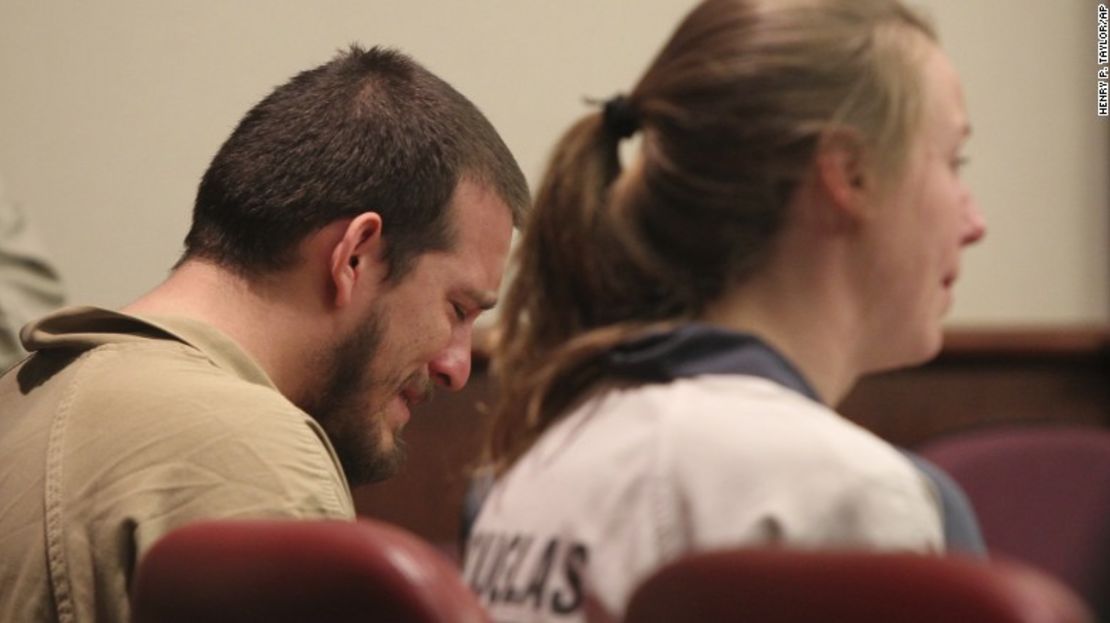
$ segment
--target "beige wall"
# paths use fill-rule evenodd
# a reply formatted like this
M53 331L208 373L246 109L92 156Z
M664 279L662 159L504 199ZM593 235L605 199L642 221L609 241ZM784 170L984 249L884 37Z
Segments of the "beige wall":
M38 223L55 254L74 301L114 306L125 303L161 278L180 250L195 186L208 161L241 115L273 86L300 70L324 61L349 42L389 44L408 51L469 96L492 118L534 183L550 145L571 120L585 111L582 96L603 97L629 86L690 3L686 0L325 0L193 0L175 3L144 0L0 0L0 170L11 193ZM964 75L975 132L967 175L991 224L988 240L968 255L953 317L955 324L1077 323L1110 321L1110 121L1094 117L1094 3L1087 0L931 0L925 4L938 20L945 45Z

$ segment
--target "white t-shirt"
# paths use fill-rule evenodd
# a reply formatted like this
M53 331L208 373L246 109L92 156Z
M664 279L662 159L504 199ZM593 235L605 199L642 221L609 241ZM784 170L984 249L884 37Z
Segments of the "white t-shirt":
M561 419L497 482L484 505L468 542L464 574L499 623L583 621L581 606L588 593L613 615L621 615L634 588L655 569L687 552L724 547L774 545L811 549L845 548L931 552L943 550L941 516L930 484L896 449L817 402L765 378L736 374L709 374L603 393Z

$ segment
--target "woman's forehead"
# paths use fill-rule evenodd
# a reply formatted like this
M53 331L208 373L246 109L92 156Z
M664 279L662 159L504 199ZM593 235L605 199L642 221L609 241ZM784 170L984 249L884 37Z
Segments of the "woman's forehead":
M945 53L938 47L934 45L927 51L923 65L923 130L929 135L933 135L946 140L961 140L967 137L971 132L962 85L958 73Z

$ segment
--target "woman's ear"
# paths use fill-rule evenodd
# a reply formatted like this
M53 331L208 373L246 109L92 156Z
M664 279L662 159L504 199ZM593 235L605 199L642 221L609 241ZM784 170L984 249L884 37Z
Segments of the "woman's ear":
M841 215L853 220L864 215L868 197L874 187L875 182L868 157L868 151L862 139L857 132L849 130L833 130L826 133L819 142L815 159L815 175L817 183L832 205Z
M339 308L349 305L353 299L358 285L368 279L373 279L375 284L383 277L382 257L383 245L381 216L373 212L365 212L352 219L347 225L332 250L330 266L330 275L335 288L335 305Z

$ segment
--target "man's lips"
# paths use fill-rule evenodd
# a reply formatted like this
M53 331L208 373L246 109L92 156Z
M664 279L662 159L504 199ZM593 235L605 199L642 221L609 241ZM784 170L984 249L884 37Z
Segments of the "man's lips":
M433 390L433 386L429 379L425 377L420 377L410 381L403 386L400 395L403 400L410 409L429 400Z

